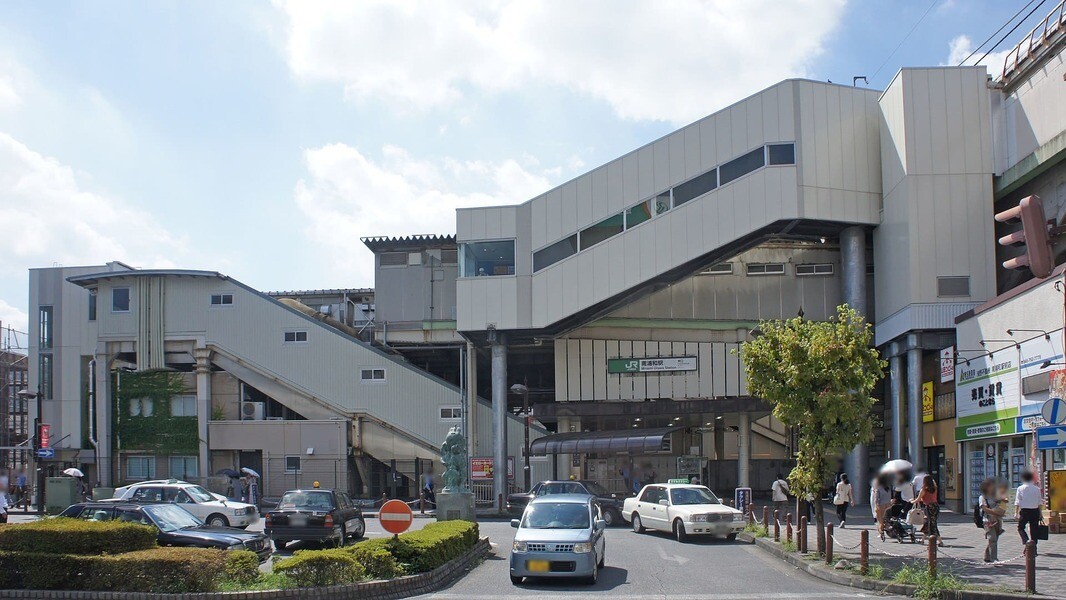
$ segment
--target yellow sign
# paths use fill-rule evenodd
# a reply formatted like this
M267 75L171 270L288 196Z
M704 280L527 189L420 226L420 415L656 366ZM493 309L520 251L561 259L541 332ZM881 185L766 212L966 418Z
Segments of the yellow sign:
M1048 472L1048 508L1052 511L1062 513L1066 513L1066 470L1057 470Z
M922 391L922 398L923 422L932 422L934 419L934 392L933 381L923 383Z

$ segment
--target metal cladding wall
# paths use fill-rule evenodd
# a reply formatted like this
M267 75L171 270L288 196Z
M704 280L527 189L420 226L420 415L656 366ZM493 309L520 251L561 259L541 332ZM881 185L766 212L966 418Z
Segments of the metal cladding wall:
M458 282L458 329L465 331L484 331L490 323L498 329L543 328L779 221L807 219L874 225L879 222L881 180L876 92L825 83L789 79L518 206L458 210L457 240L516 239L515 276L460 278ZM594 246L532 274L531 254L535 251L756 148L774 142L795 142L796 164L763 167Z

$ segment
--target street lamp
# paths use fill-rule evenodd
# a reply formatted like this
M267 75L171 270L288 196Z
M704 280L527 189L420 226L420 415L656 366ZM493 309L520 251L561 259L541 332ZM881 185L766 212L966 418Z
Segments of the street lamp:
M36 451L40 448L41 438L41 429L43 406L42 402L43 396L38 389L37 393L32 393L27 390L20 390L17 395L25 399L36 399L36 415L34 421L34 442L33 447L35 454L34 459L37 466L36 473L36 500L38 514L42 515L44 511L44 470L40 463L40 457L36 455Z
M530 434L530 419L528 399L529 395L529 389L524 378L524 383L512 385L510 389L512 393L521 394L523 401L524 431L524 484L527 491L531 488L530 451L529 432Z

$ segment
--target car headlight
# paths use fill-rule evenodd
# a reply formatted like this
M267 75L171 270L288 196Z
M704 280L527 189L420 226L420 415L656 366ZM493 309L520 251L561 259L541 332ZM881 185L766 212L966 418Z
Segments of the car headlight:
M575 553L590 553L592 549L592 545L591 542L583 542L579 543L575 543L573 551Z
M244 547L242 543L238 543L228 546L227 545L227 550L240 550L244 549Z
M745 520L745 516L744 513L737 512L739 513L733 513L733 519L731 519L735 522L739 521L741 522Z
M513 544L513 551L520 552L525 552L527 549L527 543L524 541L519 541L515 540Z
M698 514L696 515L690 515L690 522L708 522L708 514Z
M245 509L234 509L233 511L233 515L236 516L243 516L247 513Z

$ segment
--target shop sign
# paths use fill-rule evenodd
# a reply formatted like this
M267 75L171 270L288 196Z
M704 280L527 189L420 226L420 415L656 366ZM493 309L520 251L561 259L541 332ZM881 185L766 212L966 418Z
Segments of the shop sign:
M977 439L1007 435L1015 433L1015 419L998 420L974 425L956 427L955 432L956 441L960 441Z
M698 474L700 471L701 458L697 456L680 456L676 459L678 475Z
M1054 470L1047 473L1047 487L1048 507L1050 511L1061 513L1066 512L1066 470Z
M494 459L490 457L486 458L478 457L470 458L470 471L472 480L489 480L493 479L494 465L493 467ZM508 456L507 463L508 479L514 480L514 456Z
M1030 415L1028 416L1017 417L1015 420L1015 431L1020 432L1029 432L1040 427L1045 427L1049 425L1043 418L1041 415Z
M1061 363L1063 358L1061 335L1057 335L1041 336L1020 343L1020 366L1022 378L1044 373L1050 373L1060 366L1053 363ZM1045 367L1044 363L1052 363Z
M1012 418L1018 415L1019 399L1018 351L1013 348L1005 348L992 354L969 359L969 364L961 360L956 366L956 403L957 415L960 425L969 424L979 420L982 415L990 416L994 414L993 419Z
M955 349L953 345L940 351L940 383L946 383L954 381L955 377Z
M637 373L664 372L697 371L697 357L684 357L623 358L608 359L608 373L614 374Z
M934 385L932 381L923 383L922 391L922 408L923 422L932 422L934 419Z

